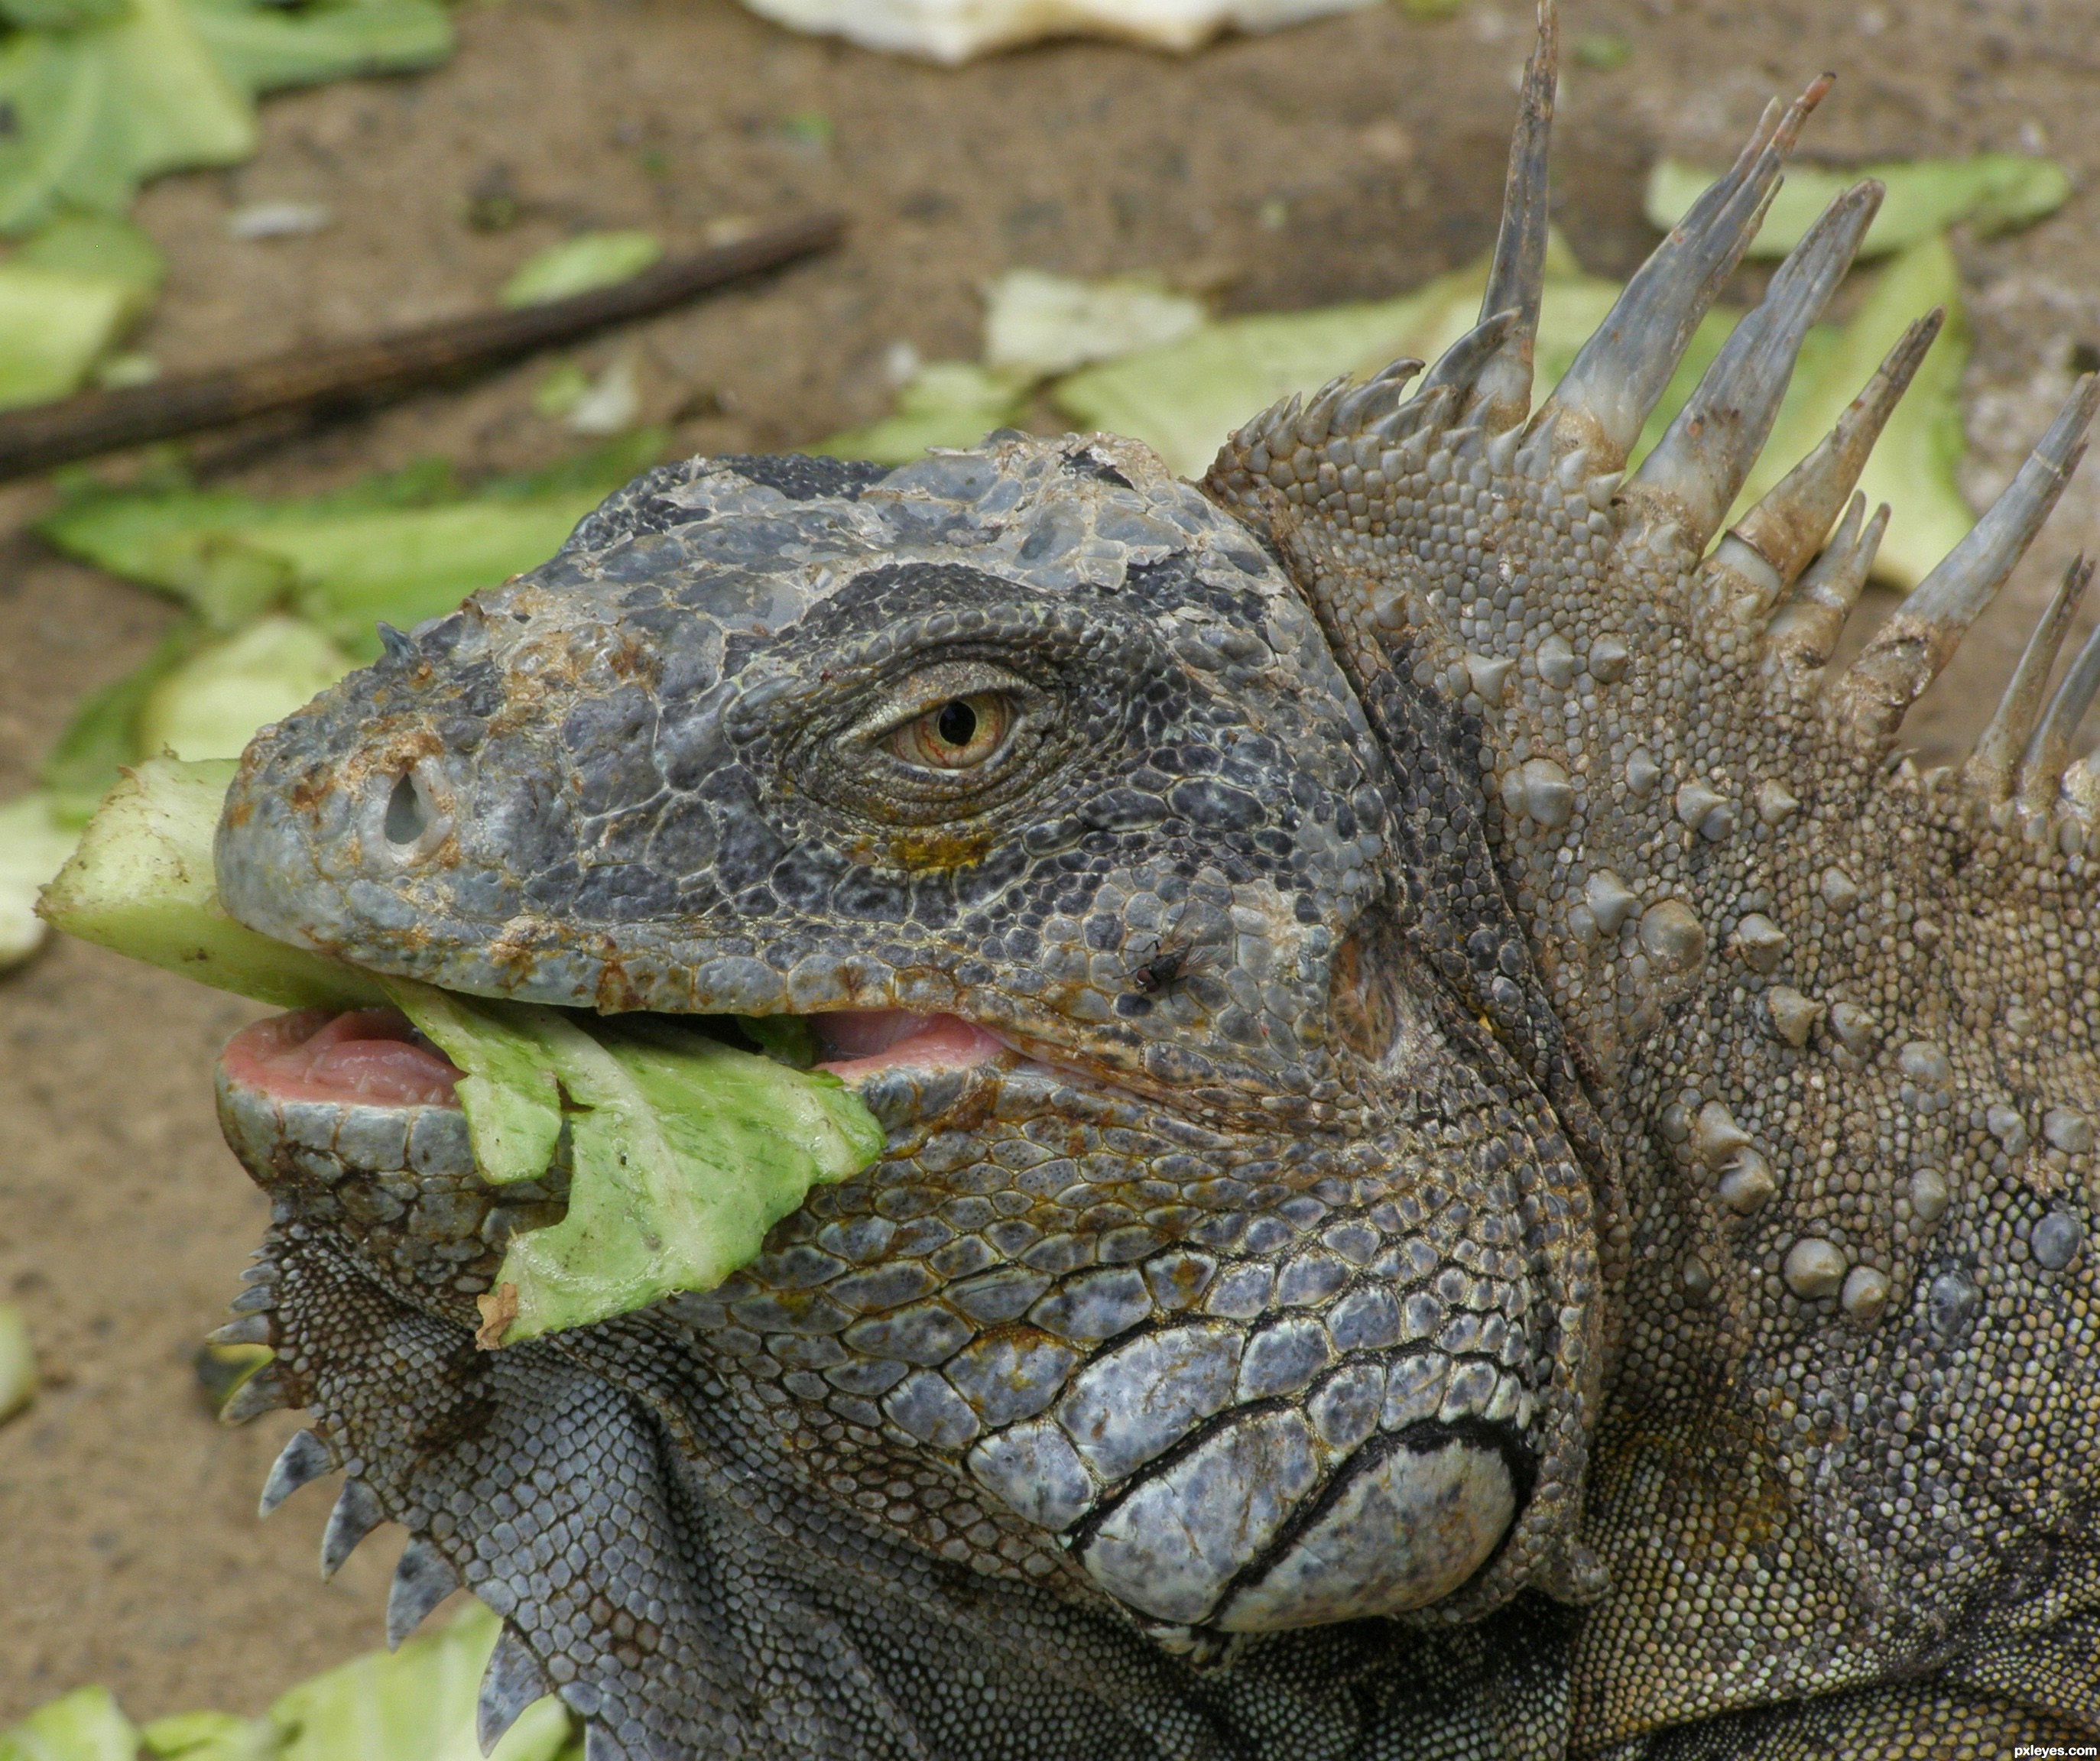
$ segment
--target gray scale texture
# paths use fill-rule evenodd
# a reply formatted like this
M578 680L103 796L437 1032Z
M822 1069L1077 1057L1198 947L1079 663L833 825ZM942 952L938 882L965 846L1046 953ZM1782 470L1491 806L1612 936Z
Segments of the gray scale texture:
M885 1006L963 1015L1001 1041L987 1063L866 1079L887 1150L862 1177L817 1190L722 1286L518 1347L474 1348L492 1239L560 1213L560 1173L499 1219L448 1119L221 1096L229 1140L277 1208L246 1314L264 1316L279 1358L237 1404L305 1406L318 1437L284 1480L329 1459L480 1596L612 1755L1693 1759L1984 1754L2100 1732L2093 1228L2100 783L2043 725L2040 666L1959 776L1890 764L1901 719L2048 510L2095 399L2084 390L2002 504L1846 671L1824 668L1880 529L1845 500L1930 328L1901 345L1828 443L1725 537L1718 531L1812 319L1875 207L1871 187L1833 203L1638 474L1624 456L1819 95L1767 117L1741 163L1669 239L1542 409L1530 400L1556 26L1549 5L1526 84L1485 321L1407 396L1407 368L1255 417L1193 486L1127 442L1002 435L893 471L805 459L690 460L614 495L552 562L433 622L251 746L220 832L222 896L254 927L381 971L577 1008L765 1014ZM907 762L889 733L957 697L1002 705L996 749L953 771ZM441 822L409 846L388 840L387 801L412 768Z

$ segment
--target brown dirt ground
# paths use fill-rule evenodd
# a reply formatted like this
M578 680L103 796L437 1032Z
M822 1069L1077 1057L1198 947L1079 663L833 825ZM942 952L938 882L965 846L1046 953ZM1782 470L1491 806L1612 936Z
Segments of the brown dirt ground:
M1217 292L1232 310L1289 307L1401 290L1481 250L1490 238L1512 91L1529 30L1517 0L1475 0L1453 21L1425 24L1385 8L1176 60L1106 46L1059 44L946 73L788 36L717 0L470 0L453 62L427 77L348 84L271 102L260 156L241 169L166 179L139 209L173 264L168 293L141 341L173 370L202 367L476 306L522 258L579 226L644 225L686 246L715 222L837 205L855 224L839 255L578 350L586 368L638 348L650 418L673 420L688 451L761 450L798 442L886 408L885 355L907 340L927 359L975 354L979 282L1014 265L1085 274L1147 268ZM199 1704L258 1711L289 1682L376 1643L393 1547L369 1545L324 1590L313 1565L328 1496L310 1490L261 1526L253 1499L291 1415L227 1432L205 1416L188 1364L261 1230L264 1208L216 1137L207 1080L213 1054L249 1007L75 944L1 982L0 1292L26 1306L49 1382L33 1409L0 1431L0 1724L76 1684L105 1681L141 1719ZM1832 67L1841 81L1811 131L1811 152L1842 161L1992 148L2051 152L2068 165L2080 192L2055 218L2015 238L1963 245L1978 342L1968 392L1977 493L2001 483L2062 390L2071 346L2100 337L2100 109L2084 0L1878 0L1866 5L1568 0L1569 34L1616 31L1635 46L1623 68L1568 73L1556 163L1565 230L1590 268L1623 275L1653 240L1638 218L1639 177L1657 152L1725 157L1768 94ZM23 531L44 491L0 494L0 798L15 791L79 693L133 665L170 614L148 595L56 559ZM266 430L198 449L210 471L267 491L319 486L438 451L471 470L543 462L568 443L528 403L541 363L322 431ZM2013 649L2065 556L2100 539L2100 496L2087 473L2029 566L1912 725L1919 747L1943 759L1981 723ZM317 236L262 244L228 240L227 210L272 197L324 201L336 221ZM464 223L470 195L510 190L523 217L497 233ZM807 111L832 120L832 143L810 146L780 125Z

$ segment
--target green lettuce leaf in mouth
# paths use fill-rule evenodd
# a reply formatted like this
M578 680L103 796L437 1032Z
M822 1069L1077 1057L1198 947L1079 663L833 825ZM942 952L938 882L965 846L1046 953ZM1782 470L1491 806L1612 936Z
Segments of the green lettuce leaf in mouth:
M628 1312L673 1292L710 1289L757 1255L770 1226L799 1207L811 1186L848 1179L880 1157L884 1134L866 1105L833 1074L794 1068L811 1053L807 1024L752 1024L744 1031L773 1055L740 1050L666 1017L613 1017L461 994L373 972L266 937L234 921L217 900L212 841L236 761L158 759L131 769L90 819L75 853L43 896L40 910L57 928L205 983L285 1008L395 1006L464 1072L457 1090L479 1172L492 1185L532 1179L548 1171L567 1138L569 1208L561 1222L512 1236L492 1298L484 1300L484 1342L506 1344Z

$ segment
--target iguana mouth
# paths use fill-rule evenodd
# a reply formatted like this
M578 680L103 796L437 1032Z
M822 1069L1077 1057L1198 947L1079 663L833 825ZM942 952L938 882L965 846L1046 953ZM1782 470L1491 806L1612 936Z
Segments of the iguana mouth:
M269 1094L277 1100L370 1106L457 1106L454 1086L463 1074L396 1010L375 1009L338 1013L311 1009L268 1018L236 1033L221 1054L221 1068L228 1081Z
M225 1080L279 1100L369 1107L458 1106L454 1087L464 1073L395 1009L367 1009L336 1013L311 1009L270 1017L236 1033L222 1053L221 1069ZM953 1015L922 1015L895 1008L826 1012L809 1017L825 1055L815 1066L855 1086L895 1070L951 1070L981 1067L1008 1049L988 1031Z

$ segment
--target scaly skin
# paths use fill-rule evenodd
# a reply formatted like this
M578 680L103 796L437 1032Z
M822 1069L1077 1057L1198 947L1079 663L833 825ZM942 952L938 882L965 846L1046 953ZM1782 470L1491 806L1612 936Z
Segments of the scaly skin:
M598 1753L642 1756L1687 1756L1982 1754L2100 1729L2100 1562L2091 1528L2091 1049L2086 842L2099 789L2063 755L2094 662L2041 714L2052 636L1961 780L1887 769L1899 718L2015 559L2075 461L2087 389L1994 513L1841 680L1821 672L1879 531L1838 511L1931 327L1908 339L1836 435L1704 561L1811 322L1874 209L1871 187L1833 205L1648 464L1622 480L1625 451L1755 222L1807 108L1770 118L1732 180L1672 236L1545 407L1529 409L1555 37L1548 11L1527 86L1486 320L1402 403L1406 370L1268 413L1229 440L1199 494L1129 442L1004 435L893 472L811 460L698 460L653 473L607 503L554 561L431 623L250 746L220 833L222 896L265 932L452 988L591 1008L752 1015L886 1007L958 1015L997 1035L997 1055L965 1068L890 1068L860 1080L889 1140L877 1168L810 1198L725 1286L496 1352L473 1340L503 1232L554 1214L560 1177L499 1211L445 1110L286 1104L223 1077L229 1141L279 1203L240 1332L279 1352L239 1403L310 1410L265 1499L342 1467L324 1565L387 1517L411 1529L389 1624L404 1631L461 1580L508 1620L483 1702L490 1731L549 1684L589 1721ZM951 764L924 757L956 702L993 733Z

